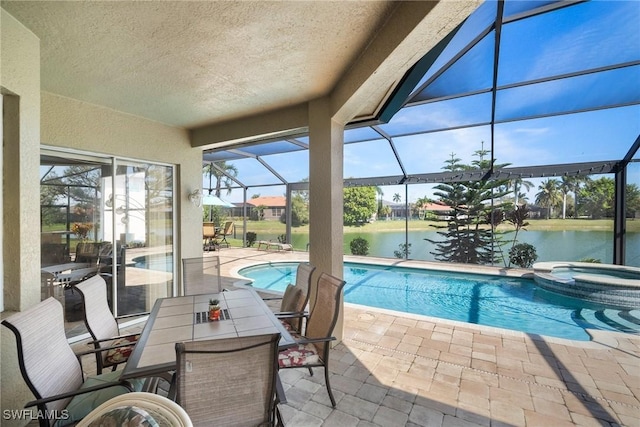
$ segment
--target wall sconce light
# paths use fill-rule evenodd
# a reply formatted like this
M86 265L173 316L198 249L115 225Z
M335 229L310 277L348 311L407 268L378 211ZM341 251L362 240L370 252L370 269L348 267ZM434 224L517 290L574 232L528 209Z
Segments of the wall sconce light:
M188 194L188 198L191 203L195 206L197 207L201 207L202 205L202 194L200 189L197 189L192 192Z

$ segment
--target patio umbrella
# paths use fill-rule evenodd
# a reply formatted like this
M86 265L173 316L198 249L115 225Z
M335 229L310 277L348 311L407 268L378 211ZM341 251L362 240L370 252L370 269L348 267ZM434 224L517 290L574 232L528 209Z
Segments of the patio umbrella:
M209 194L202 197L202 202L203 206L219 206L223 208L231 208L236 207L231 203L226 201L214 195ZM212 209L209 210L209 221L213 220L212 219Z
M214 195L205 195L202 199L202 204L204 205L215 206L219 206L227 208L231 208L236 207L231 203L226 201Z

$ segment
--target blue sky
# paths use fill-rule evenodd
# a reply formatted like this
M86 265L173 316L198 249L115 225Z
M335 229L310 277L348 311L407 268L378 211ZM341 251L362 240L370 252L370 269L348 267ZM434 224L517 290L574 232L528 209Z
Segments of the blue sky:
M496 104L496 121L507 120L495 125L495 157L498 163L510 163L512 167L617 160L623 157L640 133L640 33L636 30L640 17L640 1L593 1L572 6L524 20L503 25L498 83L506 85L522 81L531 81L527 86L503 87L498 93ZM381 128L391 135L407 174L438 172L453 152L464 164L476 159L472 154L481 148L491 149L491 128L486 124L491 118L491 93L477 94L403 109ZM453 67L430 85L423 93L428 98L476 91L485 88L492 75L492 60L490 56L493 41L491 33L487 40L475 46ZM344 178L402 175L387 141L381 139L344 145ZM472 25L486 26L496 3L488 2L468 21L471 28L463 28L425 76L429 77L479 32ZM293 153L264 156L264 160L288 181L296 182L308 177L308 159L305 150ZM248 186L277 183L277 178L255 160L231 161L238 169L238 178ZM546 81L549 77L630 62L636 65L565 79ZM284 186L251 188L247 195L284 195ZM409 185L409 202L431 194L430 186ZM390 200L398 192L404 202L405 186L383 187L385 200ZM520 2L506 5L506 10L527 8L532 2ZM223 196L232 201L242 201L242 191ZM531 202L542 179L530 179L536 186L530 193ZM632 172L629 181L640 185L640 178ZM602 106L622 106L615 108L591 110ZM202 186L209 187L206 178ZM468 126L454 130L443 129Z

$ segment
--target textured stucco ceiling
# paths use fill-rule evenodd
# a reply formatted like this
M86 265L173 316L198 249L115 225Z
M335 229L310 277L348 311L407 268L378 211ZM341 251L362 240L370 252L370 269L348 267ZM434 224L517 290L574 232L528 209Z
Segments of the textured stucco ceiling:
M216 123L299 104L327 94L356 60L398 3L384 1L151 1L96 2L20 1L2 1L2 7L41 39L41 90L111 108L171 125L188 128Z

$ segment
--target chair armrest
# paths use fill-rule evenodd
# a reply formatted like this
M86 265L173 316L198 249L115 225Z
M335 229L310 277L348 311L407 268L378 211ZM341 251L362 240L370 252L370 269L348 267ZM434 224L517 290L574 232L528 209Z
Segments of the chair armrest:
M122 319L126 319L136 317L148 316L150 312L141 312L143 313L130 314L118 316L116 318L117 320Z
M304 337L295 340L297 344L317 343L328 342L337 340L336 339L336 337L330 336L332 337L316 338L308 338Z
M113 346L97 348L75 353L76 357L79 359L83 356L85 356L91 354L101 353L105 351L106 351L123 347L128 347L136 344L132 343L128 342L130 343L125 343Z
M287 318L308 318L309 314L309 313L305 311L303 312L274 312L273 314L277 317L282 319Z
M64 399L78 395L87 393L103 389L117 386L121 386L125 387L131 391L135 391L133 387L128 381L124 380L123 381L111 382L98 385L81 389L75 391L63 393L58 395L51 396L44 398L31 401L26 403L24 408L63 399Z
M116 336L98 340L94 340L87 342L87 345L97 344L98 343L116 340L119 339L133 337L141 335L139 333L135 333L133 334L120 335ZM124 346L133 345L136 343L134 342L128 342L130 343L125 343ZM119 346L113 346L115 347L119 347L123 345L117 345Z

